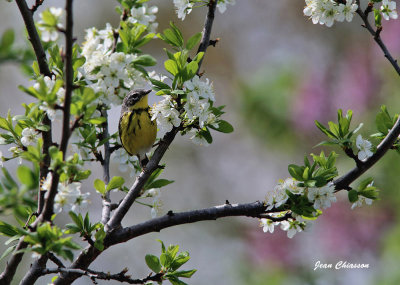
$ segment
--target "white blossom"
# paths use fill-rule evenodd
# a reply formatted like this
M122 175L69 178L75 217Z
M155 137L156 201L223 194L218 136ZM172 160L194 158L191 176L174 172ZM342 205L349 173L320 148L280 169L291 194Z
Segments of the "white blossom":
M338 7L336 20L340 22L342 22L346 19L347 22L351 22L356 11L358 7L358 5L353 3L353 0L347 0L346 3L347 4L339 4L339 7Z
M336 198L334 194L335 187L333 183L332 184L331 182L326 185L322 187L318 188L308 188L308 194L307 196L310 202L312 202L315 209L323 209L328 208L330 207L332 202L336 202Z
M41 34L41 39L45 42L55 41L57 40L59 36L58 29L63 27L60 21L63 14L63 8L58 8L52 7L47 10L39 15L40 16L40 20L38 22L38 29L40 30ZM44 12L52 14L51 15L51 22L45 22L43 15Z
M288 178L284 180L280 180L276 187L275 185L274 190L267 193L266 197L265 202L267 206L266 210L270 210L274 208L278 208L284 204L285 204L289 197L286 192L286 190L287 190L295 194L302 194L303 190L303 188L297 186L297 181L292 178Z
M162 204L161 195L161 191L158 189L151 189L149 190L148 194L150 194L149 192L152 191L151 194L154 199L153 200L152 206L151 209L151 216L152 218L156 218L159 212L161 211L163 203Z
M122 172L126 172L130 169L131 171L129 176L133 178L137 175L137 171L134 166L137 160L136 156L130 156L122 147L114 152L113 153L112 159L117 163L118 163L119 170ZM113 190L118 192L118 189ZM118 138L119 144L120 142Z
M235 0L219 0L217 4L217 7L220 13L224 13L225 12L227 8L225 7L228 5L233 5L235 4Z
M28 146L34 143L36 143L38 137L38 133L35 129L31 128L25 128L24 130L23 128L21 142L24 146Z
M193 96L198 99L202 98L203 99L210 99L211 101L215 101L215 97L213 89L213 84L211 83L210 85L208 77L205 82L200 80L199 76L195 75L190 81L185 81L184 86L190 95Z
M152 115L151 120L157 120L157 125L159 129L159 135L162 136L166 133L172 130L173 127L177 127L181 124L181 120L179 116L179 112L175 109L175 104L173 101L171 96L168 95L163 97L165 98L153 106L153 107L150 111Z
M153 79L163 82L164 82L164 80L168 78L168 77L161 74L157 74L156 71L152 71L148 73L148 76Z
M180 19L183 21L185 19L186 15L190 13L191 12L193 7L193 3L189 0L174 0L173 2L175 6L178 17Z
M102 30L98 30L94 28L86 30L85 42L82 45L82 54L86 59L85 63L79 68L79 77L85 81L88 87L92 88L95 93L102 95L93 103L102 103L107 104L120 105L128 90L143 87L146 83L144 76L133 67L132 63L137 56L132 54L126 54L122 52L113 52L114 40L114 31L111 25L107 23L106 28Z
M291 219L287 221L283 221L279 224L281 224L281 229L288 232L287 233L288 238L293 238L293 236L298 232L302 232L305 228L306 224L307 223L296 220Z
M365 196L359 195L358 196L358 200L354 203L352 204L351 208L352 210L357 207L361 207L364 204L371 205L373 201L372 199L364 197Z
M74 182L69 184L63 183L59 183L58 187L58 191L54 201L54 212L59 213L62 211L68 212L71 211L79 211L86 207L88 203L88 199L89 193L82 194L80 190L81 186L81 182Z
M390 18L395 19L399 18L396 10L396 2L394 1L386 0L382 0L382 4L381 9L382 15L385 20L389 20Z
M194 129L191 129L187 134L194 144L202 146L208 146L209 144L206 139L202 136L201 132Z
M47 178L43 181L42 185L41 190L45 191L49 191L51 187L52 183L52 177L53 179L52 172L49 172L46 177Z
M150 9L147 5L143 5L142 7L136 8L133 7L131 10L131 16L126 20L131 23L138 23L149 27L151 32L155 31L159 23L155 23L156 17L155 15L158 11L158 7L154 6L150 7Z
M281 222L276 222L270 219L265 218L261 218L263 219L260 219L260 227L263 227L263 232L266 233L268 232L273 233L274 231L275 226L279 225L280 223ZM270 213L268 215L274 218L283 216L285 214L283 213Z
M352 19L358 7L354 0L346 0L346 4L338 3L333 0L305 0L306 6L303 11L304 15L310 17L313 23L316 24L326 25L327 27L331 27L334 23L335 20L341 22L346 19L349 23Z
M360 160L364 160L372 156L373 154L371 150L372 146L372 145L368 140L364 140L361 135L358 135L357 139L356 140L356 145L359 150L358 155L358 159Z

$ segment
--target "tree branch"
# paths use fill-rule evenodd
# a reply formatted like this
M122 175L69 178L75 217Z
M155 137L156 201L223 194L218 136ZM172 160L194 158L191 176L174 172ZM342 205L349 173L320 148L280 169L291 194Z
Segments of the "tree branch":
M174 139L176 135L180 129L179 127L175 127L161 139L159 144L152 157L148 163L145 168L136 179L135 183L133 184L128 193L121 202L119 206L105 227L106 232L110 232L121 226L120 225L122 220L136 199L139 195L145 183L152 173L159 167L159 163L163 156Z
M73 34L73 0L66 0L66 28L65 32L66 42L65 67L64 73L65 79L65 95L63 111L64 112L63 116L62 133L60 146L60 150L63 154L63 159L65 159L69 137L70 137L70 108L71 102L72 92L74 88L73 83L73 75L74 75L72 63L73 41L74 43ZM56 170L53 175L53 179L50 191L49 191L47 199L46 199L43 211L43 220L50 220L53 213L54 200L58 190L59 176Z
M35 284L36 280L42 275L42 271L46 266L47 261L48 259L47 255L43 255L37 259L32 265L31 263L31 267L19 284L20 285L28 285Z
M218 0L210 0L209 4L208 5L208 10L205 21L204 26L202 33L202 37L197 53L201 52L205 53L207 49L210 44L210 40L212 27L215 15L215 12ZM198 69L197 74L201 73L200 72L200 68L202 64L204 57L205 56L203 56L198 65Z
M29 40L34 50L38 64L40 72L43 76L51 77L52 75L47 62L46 56L34 23L33 16L33 11L30 10L25 0L16 0L16 2L27 30ZM43 124L49 126L51 130L42 132L43 144L42 150L44 155L43 163L40 164L40 180L45 179L48 173L48 168L50 164L50 159L48 151L53 142L52 141L52 130L51 122L46 114L43 119ZM17 268L23 257L23 252L17 254L13 254L0 276L0 284L9 284L14 276ZM39 189L38 198L38 206L37 213L40 214L43 208L45 191ZM16 247L16 251L26 248L28 244L24 242L22 237Z
M107 139L104 144L104 159L102 164L103 170L103 179L105 184L108 184L110 180L110 173L109 168L111 152L110 149L110 144L108 139L109 135L108 126L108 116L107 111L104 106L103 108L102 106L101 113L102 115L106 120L103 125L102 140L103 140ZM107 191L103 199L102 217L101 221L104 226L110 219L111 208L110 191Z
M126 268L117 274L113 274L102 272L92 270L88 269L87 270L75 269L57 268L52 269L42 269L41 275L64 273L72 274L80 276L86 276L88 277L97 284L96 279L105 280L114 280L130 284L144 284L150 281L161 282L164 274L160 273L153 275L150 274L148 277L141 279L132 279L130 275L126 275L128 270Z
M209 208L202 209L178 213L171 213L158 218L152 219L142 223L129 227L124 228L110 234L110 235L104 242L107 247L130 240L130 239L147 234L151 232L158 232L163 229L178 225L209 220L215 220L219 218L235 216L243 216L256 218L260 218L260 215L270 212L275 212L273 211L266 211L266 207L263 202L258 201L253 203L243 204L226 204Z
M379 28L375 31L371 25L368 20L368 13L367 15L362 11L360 7L359 6L356 12L359 16L360 16L364 23L364 26L368 31L374 38L375 41L379 46L383 52L385 57L386 57L394 68L398 75L400 75L400 68L397 62L392 56L385 45L380 36L380 29Z
M392 146L395 141L396 141L400 134L400 117L388 134L382 141L378 146L375 153L365 161L360 161L358 165L346 174L339 178L334 181L335 186L336 190L348 189L350 184L353 182L365 172L374 165L377 161L381 159L384 155Z

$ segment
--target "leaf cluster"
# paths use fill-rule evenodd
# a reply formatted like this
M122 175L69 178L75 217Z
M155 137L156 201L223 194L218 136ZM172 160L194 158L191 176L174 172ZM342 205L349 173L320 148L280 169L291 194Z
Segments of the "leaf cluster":
M299 165L291 164L288 166L288 170L291 176L299 182L298 186L303 187L321 187L325 185L338 175L337 169L335 165L336 161L337 154L332 151L327 158L322 150L319 156L312 154L311 155L313 159L312 165L306 155L304 158L304 165L300 166Z
M148 266L154 273L159 274L159 273L163 274L163 280L168 280L174 285L184 285L187 284L178 278L189 278L198 270L178 270L181 266L185 264L190 258L189 253L186 251L179 253L179 245L169 245L167 249L163 242L159 240L161 244L161 254L159 257L151 254L147 254L145 258L146 263Z

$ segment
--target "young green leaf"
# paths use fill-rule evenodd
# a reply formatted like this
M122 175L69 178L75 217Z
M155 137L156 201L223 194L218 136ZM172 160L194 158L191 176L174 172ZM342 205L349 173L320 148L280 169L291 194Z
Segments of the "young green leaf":
M191 50L193 48L200 42L202 36L202 32L201 34L200 32L196 34L189 38L186 44L186 48L187 50Z
M125 182L125 181L122 177L118 176L114 176L110 181L108 185L107 186L106 191L111 191L109 190L120 188Z
M100 194L104 195L106 192L105 184L102 180L98 179L95 179L94 182L94 187Z
M159 258L157 256L149 254L148 253L145 257L145 260L148 267L155 273L159 273L161 270L161 264Z

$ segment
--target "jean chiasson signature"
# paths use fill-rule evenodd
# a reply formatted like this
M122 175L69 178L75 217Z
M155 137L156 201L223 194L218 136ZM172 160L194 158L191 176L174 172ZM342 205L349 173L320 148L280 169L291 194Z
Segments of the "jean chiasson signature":
M321 261L317 261L315 264L314 271L318 269L333 269L337 270L342 269L367 269L369 268L369 264L357 263L351 263L347 261L339 261L335 264L329 263L321 263Z

